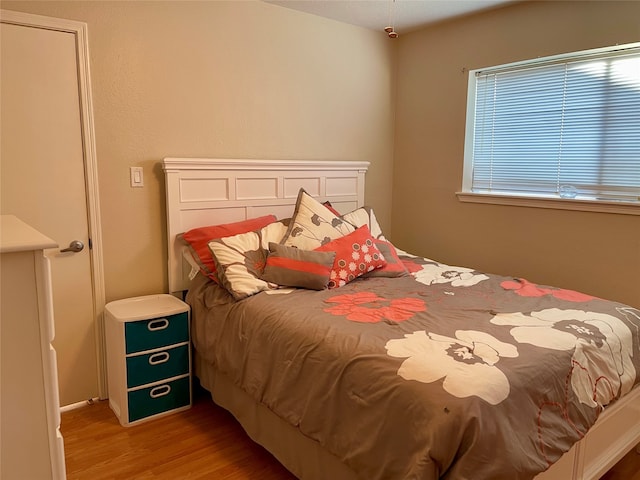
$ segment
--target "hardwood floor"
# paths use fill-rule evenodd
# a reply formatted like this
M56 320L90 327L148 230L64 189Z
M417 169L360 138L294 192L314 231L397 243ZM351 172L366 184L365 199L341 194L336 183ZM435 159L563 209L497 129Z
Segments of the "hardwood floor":
M600 480L640 480L640 454L635 449L631 451L622 459L608 472L603 476L602 476Z
M65 446L67 474L69 480L161 479L272 480L295 480L294 476L283 467L264 449L249 439L235 419L225 410L215 405L208 394L199 388L194 396L194 404L191 409L168 416L160 420L129 427L122 427L105 400L98 403L62 414L61 428Z
M249 439L232 415L213 403L208 393L198 388L195 392L194 404L191 409L168 416L160 420L126 428L121 426L105 401L62 414L61 428L65 445L67 474L69 480L169 479L262 480L295 480L294 476L283 467L264 449ZM631 450L602 480L640 480L640 455Z

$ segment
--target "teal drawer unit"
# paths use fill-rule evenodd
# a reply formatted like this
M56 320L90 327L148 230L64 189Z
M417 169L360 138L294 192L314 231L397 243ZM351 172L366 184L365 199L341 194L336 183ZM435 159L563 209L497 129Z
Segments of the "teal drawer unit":
M142 385L154 383L167 378L183 375L189 373L189 343L154 351L131 355L126 357L127 388L133 388Z
M129 417L129 422L133 422L166 412L175 410L181 407L187 406L191 403L190 392L190 383L188 377L182 377L171 381L128 391Z
M130 322L125 324L126 349L126 354L153 349L159 347L166 346L181 342L189 342L189 333L188 312L145 320Z
M109 396L109 403L122 425L128 426L191 407L191 364L189 306L172 295L161 294L125 299L111 302L105 306L105 331L106 335Z

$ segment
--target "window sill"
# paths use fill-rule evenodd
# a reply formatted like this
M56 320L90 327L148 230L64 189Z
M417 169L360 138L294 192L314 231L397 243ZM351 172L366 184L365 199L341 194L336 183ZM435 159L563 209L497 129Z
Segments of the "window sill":
M513 195L484 193L456 192L458 199L462 202L517 206L557 209L633 215L640 215L640 202L610 201L577 198L571 199Z

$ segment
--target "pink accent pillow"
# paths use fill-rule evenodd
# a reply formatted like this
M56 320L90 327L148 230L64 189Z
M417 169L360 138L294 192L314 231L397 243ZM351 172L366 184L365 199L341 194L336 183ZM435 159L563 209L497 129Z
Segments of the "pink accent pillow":
M212 254L208 246L209 242L215 239L223 238L258 230L278 220L273 214L260 217L232 223L201 227L190 230L182 235L185 240L189 245L193 257L196 261L202 274L219 283L216 273L215 265Z
M374 270L386 266L387 262L376 245L370 233L368 226L364 225L355 231L337 239L331 241L315 249L315 251L327 252L334 251L336 255L330 277L328 287L329 289L343 286L356 278Z

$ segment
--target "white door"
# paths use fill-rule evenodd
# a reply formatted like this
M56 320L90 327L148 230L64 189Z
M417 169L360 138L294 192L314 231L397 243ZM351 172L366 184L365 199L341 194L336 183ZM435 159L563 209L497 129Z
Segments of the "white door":
M0 85L1 112L0 207L1 214L14 214L57 242L60 248L46 251L51 260L53 286L55 337L53 344L57 352L60 404L64 406L98 396L100 378L99 374L95 308L85 175L85 153L78 73L76 35L69 32L2 22L1 26ZM73 242L81 242L84 247L79 251L62 252Z

